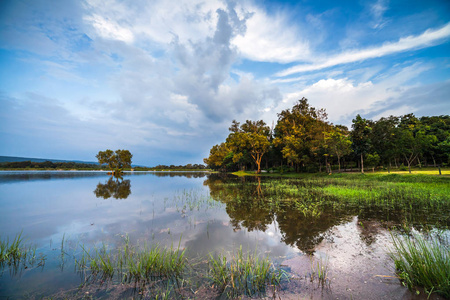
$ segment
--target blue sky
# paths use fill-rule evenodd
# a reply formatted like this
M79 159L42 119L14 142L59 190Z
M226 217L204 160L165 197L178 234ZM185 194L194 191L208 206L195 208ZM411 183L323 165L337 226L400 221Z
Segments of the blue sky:
M450 114L450 1L225 1L207 0L153 1L79 0L52 1L32 0L14 1L2 0L0 6L0 155L86 160L93 161L99 149L129 149L134 155L134 162L142 165L202 163L212 146L225 140L231 120L262 119L271 126L277 119L277 113L292 106L299 98L307 97L312 106L326 109L331 123L349 126L356 113L375 120L384 116L413 113L418 116Z

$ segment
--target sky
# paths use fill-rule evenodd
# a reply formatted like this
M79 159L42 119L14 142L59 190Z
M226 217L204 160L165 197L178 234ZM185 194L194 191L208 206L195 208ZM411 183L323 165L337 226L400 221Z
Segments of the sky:
M278 113L293 106L301 97L306 97L311 106L326 109L330 123L349 126L357 114L369 119L413 113L417 116L450 115L450 0L350 1L330 1L302 0L297 1L165 0L0 0L0 155L93 161L98 151L108 149L128 149L133 155L133 163L144 165L202 163L212 146L225 141L232 121L263 120L270 126L276 123Z

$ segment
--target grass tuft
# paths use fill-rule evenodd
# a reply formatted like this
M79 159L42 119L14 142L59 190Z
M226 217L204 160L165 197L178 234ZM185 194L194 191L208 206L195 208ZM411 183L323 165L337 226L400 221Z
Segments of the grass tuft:
M5 241L0 239L0 271L6 266L10 267L11 274L17 274L21 270L30 266L34 265L36 258L36 247L30 245L26 246L21 232L15 236L15 237L11 243L8 237ZM43 267L45 263L45 256L41 255L38 259L39 261L38 266Z
M282 270L276 271L269 259L262 259L255 255L248 254L244 255L241 246L236 255L229 262L224 254L216 257L210 255L209 263L210 269L210 277L216 287L220 289L222 293L227 293L228 296L234 298L243 295L251 296L257 294L261 294L265 293L267 285L278 286L285 274Z
M101 249L95 248L93 252L86 249L82 244L83 254L76 262L76 267L79 272L85 274L87 270L95 278L100 277L102 280L111 279L117 274L121 282L128 282L143 283L155 280L176 278L180 277L185 267L186 260L184 256L185 250L175 249L171 246L170 248L164 248L154 245L151 247L145 246L142 250L136 247L130 246L127 238L124 246L116 249L108 249L107 245L102 245Z
M415 287L423 287L428 294L435 292L447 298L450 298L450 251L448 243L432 237L427 239L417 233L410 236L395 236L391 233L393 241L394 249L390 254L395 263L396 270L398 275L405 285L411 290Z

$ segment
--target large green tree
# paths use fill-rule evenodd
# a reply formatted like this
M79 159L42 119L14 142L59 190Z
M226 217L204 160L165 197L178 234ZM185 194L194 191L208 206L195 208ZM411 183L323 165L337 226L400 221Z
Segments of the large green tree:
M419 156L432 147L432 145L437 143L437 139L435 135L427 134L426 127L421 124L420 120L415 117L414 114L408 114L401 117L401 120L398 129L399 143L402 155L403 155L406 162L407 162L409 173L411 173L411 164L416 160L420 159Z
M232 154L231 150L230 149L226 143L223 143L216 145L211 148L209 157L204 159L204 163L208 165L210 168L215 170L222 169L226 169L227 162Z
M96 156L100 165L107 164L109 168L113 174L118 174L125 168L131 168L132 159L132 155L129 150L121 150L119 149L115 151L108 149L104 151L100 151Z
M339 173L341 170L341 158L346 155L350 154L352 152L351 145L352 144L349 135L348 130L346 130L342 127L336 126L332 130L328 132L324 132L325 136L325 140L330 151L331 155L336 155L338 162Z
M239 123L234 120L230 129L231 132L226 141L227 144L233 152L233 161L238 162L247 153L254 161L257 167L257 173L261 173L261 162L263 157L268 151L270 147L270 129L263 120L255 121L248 120L239 127Z
M381 118L373 124L371 134L371 144L374 152L378 154L381 162L388 164L388 170L390 173L390 167L392 159L396 158L400 153L400 148L398 144L398 132L397 127L400 121L399 117L393 116L386 117L388 118L383 117Z
M310 106L306 98L302 98L290 109L284 110L278 114L278 120L275 129L275 134L274 145L281 148L281 151L288 164L297 166L315 160L323 145L324 141L324 132L328 131L330 126L327 122L327 115L324 109L316 109Z
M363 118L358 114L352 121L353 122L352 127L351 137L353 150L354 150L356 154L360 156L361 168L361 173L364 173L364 155L370 151L371 145L371 141L370 136L372 129L373 122L371 120L367 120Z

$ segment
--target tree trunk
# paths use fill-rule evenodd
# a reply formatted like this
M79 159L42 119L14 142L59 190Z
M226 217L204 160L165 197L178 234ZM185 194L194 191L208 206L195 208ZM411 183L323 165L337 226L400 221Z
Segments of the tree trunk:
M260 167L262 158L262 154L261 156L258 154L257 153L255 161L257 166L257 174L260 174L261 173L261 169Z
M340 173L341 172L340 161L340 156L337 156L338 160L338 172Z
M365 174L364 173L364 168L363 159L363 155L361 152L361 173Z

